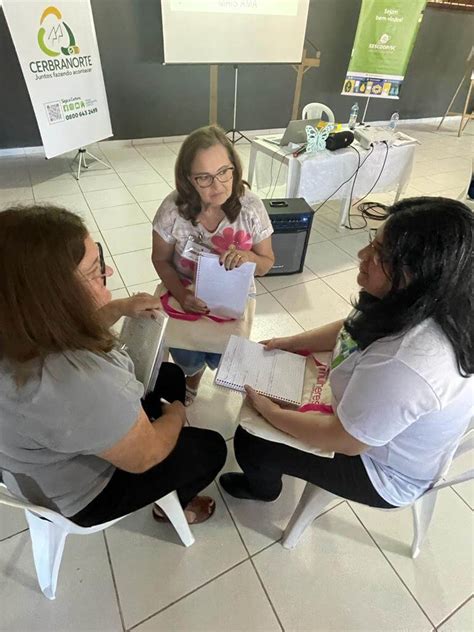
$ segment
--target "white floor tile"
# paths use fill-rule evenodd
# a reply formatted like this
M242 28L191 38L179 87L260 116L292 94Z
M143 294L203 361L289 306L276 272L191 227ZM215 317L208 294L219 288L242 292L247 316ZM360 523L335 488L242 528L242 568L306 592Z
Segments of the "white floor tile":
M31 186L23 186L25 187L5 188L0 188L0 206L12 205L17 202L21 199L28 199L33 198L33 191Z
M448 478L452 478L461 474L473 468L474 464L474 458L472 453L467 453L455 460L451 466L448 474ZM453 488L470 507L474 511L474 479L453 486Z
M81 190L79 187L78 183L71 174L69 177L64 179L49 181L47 180L33 186L34 199L39 200L47 198L51 196L65 195L80 194Z
M86 192L108 190L114 188L123 188L123 183L116 173L106 173L108 174L94 175L90 175L86 178L81 178L79 185L82 191Z
M435 625L441 622L461 603L472 594L473 559L472 535L474 526L472 511L450 488L439 491L434 513L427 536L418 558L413 561L410 556L410 549L412 537L412 522L410 509L394 512L382 512L358 505L354 505L354 509L377 543L382 549L396 570Z
M2 504L0 506L0 541L13 535L23 530L27 529L27 525L24 512L25 511ZM0 491L4 491L4 488L0 488Z
M280 302L296 321L302 327L306 330L324 325L347 316L350 310L350 305L342 298L321 280L317 279L303 284L279 290L273 293L274 297Z
M208 369L206 369L200 384L197 396L192 405L187 408L187 415L189 424L194 427L209 428L218 431L226 440L233 438L238 422L238 416L243 398L241 393L222 387L218 387L214 384L215 372Z
M93 213L95 219L101 231L109 229L143 223L147 222L148 218L136 202L132 204L127 204L104 209L95 210Z
M130 252L151 247L152 239L152 227L150 222L145 223L104 230L102 232L103 236L111 254L113 255Z
M7 202L1 202L0 200L0 212L14 206L25 206L33 204L35 204L35 201L33 197L29 198L20 198L13 201Z
M346 271L332 275L326 276L324 277L323 281L333 289L349 303L351 303L352 299L356 298L361 288L357 284L356 280L357 276L357 269L351 269Z
M310 245L307 250L306 259L306 266L315 274L322 277L330 274L334 274L349 269L353 268L358 265L356 259L337 246L335 242L326 241L319 243Z
M102 532L85 536L69 536L67 540L60 571L56 601L50 601L41 592L38 586L33 561L29 531L0 543L0 577L2 600L1 628L10 632L23 632L34 629L43 632L87 631L118 632L122 629L113 582Z
M150 506L126 518L107 531L106 537L108 542L125 624L127 628L138 623L246 558L247 554L216 487L214 483L205 491L216 499L216 512L208 522L192 527L196 542L189 548L182 546L171 524L159 524L153 520Z
M149 167L148 169L144 169L140 171L134 172L127 172L120 175L121 179L127 187L135 186L153 183L162 183L163 179L156 171Z
M135 293L144 292L154 296L154 294L158 284L159 280L156 281L153 281L140 284L132 285L128 286L127 290L128 289L131 295Z
M258 341L275 337L291 335L301 333L303 329L271 294L264 294L257 297L256 312L250 338L255 341Z
M221 576L215 580L136 628L136 632L220 632L224 631L233 632L253 631L258 632L280 632L280 627L251 563L247 561Z
M300 479L284 475L283 480L283 490L277 501L270 503L258 502L233 498L221 489L222 493L242 538L250 554L253 555L280 539L285 528L300 498L306 483ZM232 442L228 440L228 457L222 472L240 472L241 470L236 461L233 448Z
M312 229L309 237L308 244L319 243L327 240L327 237L326 237L321 233L314 229Z
M107 277L107 286L112 292L120 289L124 288L125 284L120 275L117 269L116 265L114 261L111 257L105 257L105 263L113 269L114 273L109 277Z
M118 270L124 281L126 286L134 285L158 279L158 276L151 262L151 248L143 250L116 255L114 258Z
M356 518L346 503L342 503L316 520L304 533L297 547L290 552L277 543L255 556L254 562L284 628L291 631L302 630L322 631L337 630L364 632L385 630L398 631L429 632L432 626Z
M365 232L355 232L355 233L338 239L334 239L333 242L340 248L349 254L353 258L357 261L358 259L358 253L361 249L366 247L369 242L369 235Z
M172 189L163 179L162 181L149 184L145 184L129 186L129 190L137 201L140 202L165 198L170 193Z
M257 296L263 294L267 293L267 290L263 285L258 279L255 279L256 293Z
M474 600L472 596L468 603L464 605L442 625L438 628L439 632L471 632L474 628Z
M86 199L92 211L100 209L113 207L121 205L131 204L135 202L134 198L128 190L124 187L122 188L116 188L105 190L85 192Z
M263 277L259 278L261 283L268 291L272 292L276 290L306 282L307 281L315 279L316 275L312 271L305 267L301 273L289 275L283 275Z
M153 222L157 211L163 200L159 199L157 200L143 201L139 204L147 216L150 221Z

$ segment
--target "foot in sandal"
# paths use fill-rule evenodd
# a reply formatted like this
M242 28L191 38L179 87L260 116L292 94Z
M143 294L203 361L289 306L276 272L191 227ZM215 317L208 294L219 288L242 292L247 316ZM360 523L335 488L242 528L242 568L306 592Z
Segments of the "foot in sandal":
M197 496L189 502L184 509L184 511L188 524L198 524L206 521L214 514L216 506L214 499L208 496ZM168 518L160 508L155 504L153 507L153 516L156 521L161 522L169 522Z

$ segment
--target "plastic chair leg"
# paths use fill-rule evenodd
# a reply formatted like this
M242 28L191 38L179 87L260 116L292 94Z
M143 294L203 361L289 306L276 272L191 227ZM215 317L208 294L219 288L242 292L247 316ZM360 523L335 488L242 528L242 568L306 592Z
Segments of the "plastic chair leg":
M414 529L414 536L411 549L411 556L413 559L417 557L419 553L431 521L436 501L437 492L434 491L426 494L412 505L412 510Z
M294 549L304 531L311 523L324 509L330 502L339 497L310 483L307 483L300 500L284 532L282 542L282 546L287 549Z
M67 531L47 520L41 518L29 511L25 510L26 518L28 523L32 545L34 561L38 580L41 589L45 596L51 600L55 599L59 571L67 535Z
M183 544L187 547L191 546L196 541L190 529L185 515L175 490L167 495L154 502L166 515L174 527L180 538Z

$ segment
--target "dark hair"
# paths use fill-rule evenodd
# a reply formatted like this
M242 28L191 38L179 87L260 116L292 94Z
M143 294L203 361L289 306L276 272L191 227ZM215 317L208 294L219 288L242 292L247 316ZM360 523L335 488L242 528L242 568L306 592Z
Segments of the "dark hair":
M77 215L59 207L34 205L26 207L12 207L0 213L0 355L16 362L21 362L37 357L44 357L51 353L73 350L88 350L99 354L112 350L115 338L102 322L93 298L77 273L77 268L85 253L84 241L88 234L87 228Z
M224 133L223 129L217 126L205 126L194 131L184 141L179 152L175 167L175 180L177 195L176 203L181 217L191 221L195 226L197 217L201 211L201 198L190 180L191 166L197 152L202 149L207 149L218 144L222 145L226 150L230 161L234 167L232 191L230 196L222 206L222 210L231 223L235 221L241 210L240 196L242 197L245 189L242 177L242 167L239 157L232 144Z
M466 376L474 372L474 344L472 320L474 291L472 274L474 233L474 217L470 209L461 202L441 197L406 198L388 209L389 215L384 227L381 260L384 269L392 284L390 291L380 300L362 291L355 305L357 311L345 321L345 328L362 349L382 337L401 334L430 317L439 325L453 346L460 374Z

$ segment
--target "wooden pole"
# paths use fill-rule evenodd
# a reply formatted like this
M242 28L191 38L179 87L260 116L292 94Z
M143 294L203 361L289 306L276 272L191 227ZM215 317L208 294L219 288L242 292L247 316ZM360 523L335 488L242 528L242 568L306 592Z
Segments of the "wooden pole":
M209 114L209 124L217 124L218 112L218 98L217 94L218 88L218 65L210 65L210 91Z
M294 120L298 119L299 112L303 78L304 74L311 68L320 66L320 61L319 57L313 58L307 57L307 50L304 48L302 63L294 66L293 67L297 74L291 119Z

